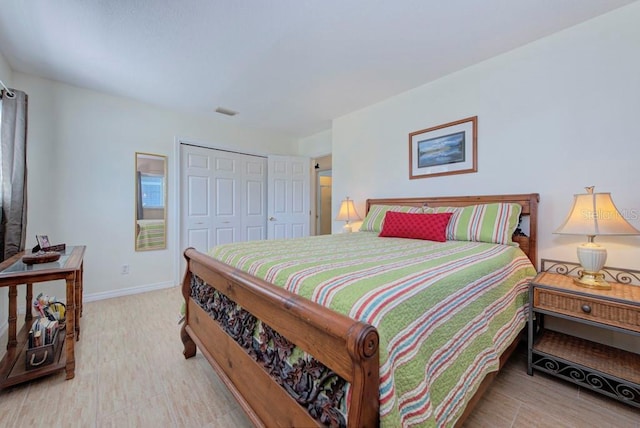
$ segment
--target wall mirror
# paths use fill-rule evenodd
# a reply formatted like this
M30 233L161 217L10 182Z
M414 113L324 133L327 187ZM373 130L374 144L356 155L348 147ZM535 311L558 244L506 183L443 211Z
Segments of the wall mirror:
M136 152L135 157L136 203L135 216L135 251L160 250L166 248L166 239L167 171L167 156Z

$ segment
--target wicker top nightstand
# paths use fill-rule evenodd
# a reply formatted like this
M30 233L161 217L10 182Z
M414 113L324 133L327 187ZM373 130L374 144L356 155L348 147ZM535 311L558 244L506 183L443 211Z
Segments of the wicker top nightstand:
M530 283L530 299L528 373L533 374L534 369L547 372L640 408L640 355L635 353L546 329L544 325L544 316L549 315L608 330L612 330L635 337L640 342L640 284L640 271L605 268L605 273L612 286L612 290L598 290L581 287L574 284L572 277L579 269L578 264L542 259L543 271Z
M594 290L575 285L571 277L556 273L542 272L532 281L535 285L534 289L533 302L534 307L583 319L612 326L635 331L640 333L640 286L616 283L611 283L612 290Z

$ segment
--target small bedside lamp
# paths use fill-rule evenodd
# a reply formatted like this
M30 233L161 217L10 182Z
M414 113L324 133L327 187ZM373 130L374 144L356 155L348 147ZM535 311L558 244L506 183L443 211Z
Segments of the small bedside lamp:
M353 220L361 220L361 218L356 211L353 201L347 197L341 203L338 215L337 214L336 220L341 221L346 221L346 223L343 227L343 233L348 233L352 232L352 227L349 222Z
M600 272L605 263L607 255L606 249L593 241L596 235L638 235L640 232L625 220L613 203L610 193L593 193L594 186L585 188L587 193L574 195L574 202L571 210L564 222L554 233L561 234L587 235L588 242L579 245L577 249L578 258L583 269L579 277L574 279L574 284L590 288L609 289L612 287L604 279L604 274Z

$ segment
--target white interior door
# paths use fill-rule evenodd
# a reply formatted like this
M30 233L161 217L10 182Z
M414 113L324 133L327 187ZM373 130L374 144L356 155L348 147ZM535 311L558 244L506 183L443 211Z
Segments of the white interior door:
M310 212L310 164L308 158L287 156L268 156L268 212L267 233L268 239L287 239L309 236Z
M212 208L213 204L213 160L211 155L207 150L191 146L181 145L181 152L181 233L182 249L192 247L205 252L211 247L213 242L211 232L214 212Z
M234 242L261 239L266 239L266 158L182 144L181 149L181 248L193 247L204 253L214 246Z
M244 188L243 201L241 201L242 225L243 230L241 235L245 241L262 240L267 239L267 229L266 225L267 211L267 161L265 158L253 157L249 157L243 162L244 172L244 176L242 182Z
M209 199L213 201L212 210L214 214L211 219L212 245L217 245L241 241L242 230L240 204L242 197L242 172L241 161L235 153L210 150L213 168L211 170L213 185L212 190L214 195Z

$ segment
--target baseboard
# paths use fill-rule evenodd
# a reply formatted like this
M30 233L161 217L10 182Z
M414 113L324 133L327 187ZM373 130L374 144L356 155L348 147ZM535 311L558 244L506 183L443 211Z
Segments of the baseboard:
M89 302L136 294L163 289L174 287L175 285L171 280L166 282L151 284L104 292L94 293L89 294L85 293L83 297L83 302Z
M89 302L136 294L163 289L170 288L175 286L172 281L162 282L163 283L150 284L142 286L133 287L111 291L87 294L85 293L83 297L83 302ZM8 331L8 321L5 319L0 325L0 337ZM26 314L25 313L24 307L21 306L17 312L18 316Z

